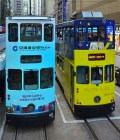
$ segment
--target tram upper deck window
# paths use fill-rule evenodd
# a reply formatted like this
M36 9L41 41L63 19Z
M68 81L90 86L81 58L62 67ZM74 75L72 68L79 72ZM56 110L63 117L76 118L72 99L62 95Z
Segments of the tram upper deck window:
M24 89L27 90L37 90L38 88L38 71L36 70L28 70L24 71Z
M22 71L19 69L8 69L8 80L7 78L8 84L8 89L13 90L21 90L22 88Z
M8 41L11 42L17 42L18 40L18 24L16 23L9 23L8 26Z
M70 28L68 28L70 27L66 28L65 33L65 41L70 43Z
M95 41L104 42L105 38L105 27L103 26L89 26L88 29L88 41L94 41L97 42Z
M25 24L21 24L20 27L20 41L23 42L40 42L42 39L42 25L37 23L23 23Z
M40 88L42 89L49 88L53 87L53 68L44 68L40 70Z
M78 26L76 29L76 38L77 42L85 42L86 40L86 27L82 26Z
M77 66L76 73L76 82L79 84L89 84L89 67L87 66Z
M92 67L91 70L91 83L94 84L101 84L103 81L103 77L102 79L103 75L103 67Z
M44 41L47 42L52 42L53 40L53 32L54 28L53 30L53 24L45 24L44 27Z

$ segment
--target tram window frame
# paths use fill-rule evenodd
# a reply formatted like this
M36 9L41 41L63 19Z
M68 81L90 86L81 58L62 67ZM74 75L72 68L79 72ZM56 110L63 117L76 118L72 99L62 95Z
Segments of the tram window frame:
M115 40L114 33L114 27L110 25L106 27L106 29L107 41L112 42ZM111 28L113 29L110 29Z
M51 67L49 68L42 68L40 71L40 87L41 89L52 88L53 86L53 68Z
M20 41L23 42L41 42L42 40L42 24L38 23L40 24L36 23L24 23L20 24Z
M22 64L26 64L27 62L27 64L32 63L41 63L42 61L42 56L40 55L21 55L20 60L20 61Z
M38 79L38 75L39 71L37 70L31 69L33 70L30 69L28 70L24 70L24 90L37 90L39 86Z
M54 25L52 23L46 23L46 24L44 24L44 40L45 42L52 42L53 41L54 35L53 31L54 31ZM45 31L45 29L48 31ZM48 25L50 25L48 26ZM45 27L46 26L46 28ZM48 28L50 28L48 29ZM49 27L50 26L50 27ZM47 28L47 29L46 29Z
M101 66L97 66L95 67L91 67L91 83L94 84L102 84L103 82L103 67ZM94 77L94 75L95 75L95 76ZM96 79L93 79L94 78Z
M104 76L105 83L113 82L114 80L114 65L112 64L108 65L105 65L104 69L105 67L105 78Z
M59 56L57 56L57 63L59 66Z
M88 29L88 41L97 42L97 41L102 42L106 41L105 40L105 37L106 27L102 25L103 26L98 26L94 25L96 26L89 26ZM101 34L99 38L97 37L99 33ZM91 31L91 32L90 33L90 31ZM91 38L91 39L90 40L90 38ZM99 40L96 40L97 39Z
M10 23L8 24L8 40L9 42L17 42L18 41L18 24L17 23ZM12 27L14 27L12 28ZM17 30L16 29L17 29ZM16 31L15 31L16 30Z
M62 40L63 40L63 29L60 29L59 39Z
M7 78L8 85L8 89L11 90L22 90L22 70L20 69L8 69L8 80Z
M89 66L77 66L76 69L76 83L79 84L89 84Z
M76 29L76 41L79 42L85 42L86 40L87 29L86 26L80 25L81 26L77 26Z
M66 28L64 26L63 31L63 39L65 42L65 39L66 35L65 37Z
M64 62L63 57L59 57L59 65L62 70L64 70Z
M67 26L65 32L65 42L71 43L69 42L71 41L70 37L71 33L70 35L70 27Z
M74 43L74 27L72 25L70 35L70 42L73 43Z
M59 39L60 32L58 27L56 33L57 31L57 39Z

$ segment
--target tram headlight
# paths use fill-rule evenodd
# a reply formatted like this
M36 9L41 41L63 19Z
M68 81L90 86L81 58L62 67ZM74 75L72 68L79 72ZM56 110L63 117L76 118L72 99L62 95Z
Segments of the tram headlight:
M35 109L35 105L33 104L29 104L27 107L28 112L33 112Z
M100 96L96 96L94 99L94 101L95 103L99 103L101 99Z

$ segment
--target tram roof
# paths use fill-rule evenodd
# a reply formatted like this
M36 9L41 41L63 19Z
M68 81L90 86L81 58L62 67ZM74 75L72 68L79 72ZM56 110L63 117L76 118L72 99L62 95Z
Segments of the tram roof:
M29 15L25 16L19 15L16 15L8 17L10 20L24 20L28 19L32 20L30 19L37 20L50 20L48 21L53 20L55 19L55 18L48 16L41 16Z
M79 12L77 15L77 19L103 19L103 15L102 12L97 12L85 11L81 11L83 12Z

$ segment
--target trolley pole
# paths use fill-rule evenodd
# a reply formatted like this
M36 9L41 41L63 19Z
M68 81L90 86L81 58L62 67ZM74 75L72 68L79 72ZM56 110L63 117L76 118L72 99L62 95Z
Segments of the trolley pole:
M30 1L30 14L28 15L32 15L31 12L31 0Z

